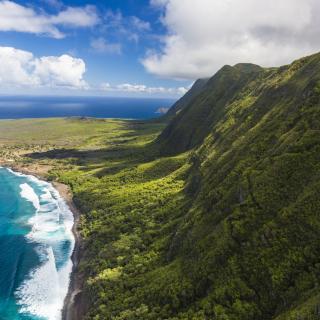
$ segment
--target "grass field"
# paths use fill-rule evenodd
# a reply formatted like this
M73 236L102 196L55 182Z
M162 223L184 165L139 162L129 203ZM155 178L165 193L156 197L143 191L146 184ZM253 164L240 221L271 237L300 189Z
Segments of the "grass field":
M106 119L74 118L51 118L49 119L38 119L4 120L0 120L0 158L1 162L8 162L24 163L29 161L32 154L36 152L44 152L52 150L60 150L64 149L65 160L74 155L77 149L78 155L83 160L96 158L99 163L102 154L107 153L109 149L114 149L118 146L126 146L137 147L152 140L158 134L162 127L162 124L152 123L147 125L136 121L129 121ZM58 161L51 161L49 157L45 162L38 158L38 164L50 162L53 167ZM67 161L59 161L66 163Z

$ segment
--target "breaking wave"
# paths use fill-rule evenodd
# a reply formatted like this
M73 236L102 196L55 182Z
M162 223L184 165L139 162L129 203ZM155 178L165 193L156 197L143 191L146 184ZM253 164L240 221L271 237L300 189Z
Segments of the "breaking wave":
M74 248L75 240L72 231L74 220L73 215L63 198L62 199L57 190L49 183L40 180L35 177L7 170L20 177L24 177L26 182L20 184L20 196L33 205L35 209L33 215L29 218L30 232L24 236L28 241L33 243L40 262L27 276L15 292L17 303L20 308L20 313L41 319L52 320L60 320L64 301L68 291L72 266L71 256Z

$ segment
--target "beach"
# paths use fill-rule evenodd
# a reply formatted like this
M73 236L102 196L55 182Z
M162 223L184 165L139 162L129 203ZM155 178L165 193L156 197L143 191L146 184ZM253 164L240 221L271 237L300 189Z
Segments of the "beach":
M70 277L69 289L64 301L64 306L63 306L61 319L66 320L81 319L81 312L78 312L77 303L77 297L81 292L82 279L77 270L79 264L81 253L81 240L78 228L80 216L80 213L73 200L73 195L69 186L65 184L55 181L48 181L47 176L50 166L29 164L28 165L22 164L17 164L10 161L0 160L0 166L7 168L19 173L33 176L41 180L49 182L57 190L59 194L65 201L73 215L74 219L72 230L75 239L75 243L71 258L72 262L72 271Z

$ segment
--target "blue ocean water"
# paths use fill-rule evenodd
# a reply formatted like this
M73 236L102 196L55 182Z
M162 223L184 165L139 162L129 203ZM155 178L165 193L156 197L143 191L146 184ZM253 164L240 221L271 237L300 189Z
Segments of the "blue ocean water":
M51 184L41 181L34 177L21 174L0 167L0 320L60 320L64 299L67 293L72 265L71 256L74 245L74 237L72 233L73 216L66 204Z
M155 118L160 115L157 111L161 108L168 108L176 101L172 99L158 99L124 98L96 97L50 97L28 96L17 96L13 97L5 96L0 96L0 119L34 118L55 117L82 116L102 118L117 118L146 119Z

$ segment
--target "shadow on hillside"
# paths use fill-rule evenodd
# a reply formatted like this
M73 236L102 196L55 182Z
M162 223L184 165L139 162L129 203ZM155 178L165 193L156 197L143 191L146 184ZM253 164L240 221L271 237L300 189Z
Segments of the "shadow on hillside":
M108 148L83 150L73 149L67 149L63 148L59 149L55 149L43 152L35 152L24 155L27 157L34 160L46 160L50 159L55 160L65 160L71 164L79 166L81 171L86 171L97 170L95 176L100 177L109 174L113 174L118 172L125 168L129 168L137 165L143 163L153 160L156 154L156 149L153 143L146 145L125 146L120 143L116 145Z
M144 136L148 137L160 132L165 124L151 121L125 121L122 126L125 131L120 134L110 138L105 146L101 148L91 149L64 148L54 149L42 152L33 152L25 155L27 158L35 160L60 160L69 164L79 166L79 169L85 172L95 170L95 175L99 177L112 173L116 173L124 168L130 168L139 164L147 162L155 158L158 153L158 148L154 141L146 144L139 137Z
M108 159L116 157L121 157L121 155L125 151L117 148L108 149L110 148L89 150L85 150L71 149L62 148L60 149L55 149L43 152L36 152L27 154L26 156L32 159L38 160L45 159L65 159L88 160L95 160L100 163L102 160L109 158Z

